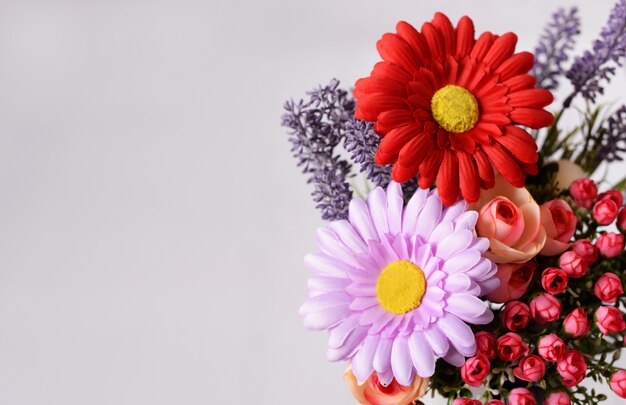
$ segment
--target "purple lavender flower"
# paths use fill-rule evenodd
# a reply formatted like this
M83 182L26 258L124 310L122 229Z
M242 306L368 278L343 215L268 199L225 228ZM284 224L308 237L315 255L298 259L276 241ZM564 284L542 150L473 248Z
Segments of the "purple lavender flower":
M356 163L360 165L360 171L366 174L367 178L377 186L386 187L389 183L391 179L391 165L383 166L378 165L373 161L380 142L381 137L373 129L373 123L360 120L353 119L347 122L346 127L344 146L347 152L351 153L351 159Z
M580 19L578 15L578 10L575 6L568 10L561 8L552 15L552 19L545 28L540 40L535 49L535 64L531 73L537 78L537 87L555 91L558 87L558 77L564 73L563 69L563 65L568 59L568 52L572 50L575 42L575 38L580 32Z
M604 162L623 161L623 157L621 156L626 150L626 106L622 106L607 120L607 124L602 128L596 156L596 163Z
M295 102L291 100L284 103L284 108L287 112L282 116L282 126L288 128L289 140L292 144L293 155L298 159L298 166L302 167L305 174L310 174L308 182L313 183L315 188L312 194L314 200L321 211L323 220L347 219L349 201L352 197L352 192L346 180L350 172L351 166L347 161L342 159L334 152L336 147L345 136L345 123L353 117L355 106L354 101L345 90L339 88L339 80L333 79L328 85L308 92L309 100Z
M593 52L587 50L582 57L577 57L567 75L574 87L574 91L566 100L564 104L567 107L579 92L588 100L594 102L597 95L603 93L603 89L600 83L603 79L609 81L611 76L615 73L615 67L606 65L612 61L618 66L622 66L622 60L626 53L626 0L619 0L613 8L606 26L602 30L601 37L593 43Z

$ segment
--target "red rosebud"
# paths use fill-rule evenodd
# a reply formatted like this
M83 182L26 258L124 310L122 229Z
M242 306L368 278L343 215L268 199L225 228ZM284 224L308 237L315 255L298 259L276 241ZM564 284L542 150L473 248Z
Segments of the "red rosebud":
M609 233L604 233L597 238L596 244L601 254L608 258L613 258L619 255L624 249L624 235L611 232Z
M610 381L610 386L613 391L617 395L622 398L626 398L626 370L619 370L611 376Z
M476 400L465 398L458 398L453 401L452 405L482 405L482 402L478 400Z
M486 356L480 353L475 356L467 359L461 368L461 375L464 382L468 385L475 387L477 387L481 385L490 371L490 363Z
M546 292L554 295L562 293L567 288L568 282L568 278L567 273L563 270L559 268L546 268L542 274L542 286Z
M536 400L532 394L528 389L524 388L518 388L511 390L508 400L508 405L535 405L537 404Z
M577 308L567 315L563 323L565 332L573 337L577 338L584 337L588 332L590 327L588 318L583 308Z
M549 395L546 399L544 405L571 405L571 400L567 393L560 391L562 392L555 392Z
M613 189L599 194L597 198L597 200L601 200L606 198L610 199L615 202L618 207L620 207L623 205L624 199L622 195L619 191Z
M530 306L530 311L533 318L537 323L542 324L554 321L560 318L562 308L561 303L557 298L550 294L544 293L532 299Z
M516 360L529 352L529 347L522 339L517 333L510 332L498 338L496 345L496 350L499 358L504 361L512 361Z
M527 291L536 269L536 265L533 261L519 264L499 264L496 276L500 281L499 287L488 295L488 299L493 302L503 303L512 300L518 299L524 295Z
M565 200L559 199L554 199L544 204L540 207L541 213L541 221L547 236L546 242L540 253L545 256L554 256L562 253L568 249L570 245L570 241L576 230L577 222L577 218L569 205Z
M578 384L585 378L588 367L582 354L576 350L568 350L565 354L557 363L557 370L561 377L564 385L569 388Z
M620 277L613 273L606 272L597 281L594 286L594 291L596 296L602 301L608 303L614 304L617 300L620 295L624 293L624 291Z
M619 230L623 233L626 232L626 208L622 208L619 213L618 215L617 222L617 226Z
M598 191L597 187L594 181L590 179L578 179L573 182L570 187L569 190L576 204L583 208L587 208L587 209L591 207L595 198L597 197Z
M560 266L567 274L569 278L580 278L586 275L589 266L586 260L583 259L579 254L574 251L568 251L563 254L560 258Z
M556 362L563 356L566 351L566 346L563 340L554 334L549 334L549 335L542 337L539 342L538 348L538 352L541 357L547 361L552 362Z
M546 369L544 361L540 357L536 355L528 355L521 360L516 368L513 370L516 377L519 379L530 382L537 382L543 378L545 374L545 369Z
M580 239L573 243L572 250L580 256L590 265L594 264L598 259L599 252L597 248L587 239Z
M600 306L596 311L595 316L596 320L596 324L602 333L606 335L609 333L621 332L626 328L626 324L624 321L623 314L620 309L610 306Z
M529 307L525 304L519 301L511 301L506 304L502 313L502 321L507 328L512 331L516 331L522 329L526 327L530 321L531 315Z
M493 360L496 356L496 345L495 336L491 333L484 331L482 331L475 334L477 353L481 353L485 355L488 359Z
M612 198L604 198L599 200L594 206L592 212L593 217L599 225L609 225L615 221L618 215L619 207Z

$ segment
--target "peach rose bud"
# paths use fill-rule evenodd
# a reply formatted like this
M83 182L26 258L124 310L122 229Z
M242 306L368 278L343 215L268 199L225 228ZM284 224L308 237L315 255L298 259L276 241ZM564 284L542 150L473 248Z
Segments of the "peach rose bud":
M349 387L358 403L362 405L412 405L416 400L424 395L428 387L429 382L429 378L422 378L416 375L411 385L407 387L400 385L394 378L388 386L385 386L381 383L376 372L373 372L367 380L360 385L349 366L344 375Z

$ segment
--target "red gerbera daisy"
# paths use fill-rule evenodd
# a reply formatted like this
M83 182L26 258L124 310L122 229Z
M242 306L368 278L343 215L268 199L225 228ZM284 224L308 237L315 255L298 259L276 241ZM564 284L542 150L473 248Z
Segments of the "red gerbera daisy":
M376 156L376 163L382 165L394 163L391 177L398 182L405 182L417 176L420 187L428 189L436 180L441 200L447 205L454 204L460 193L470 204L478 200L481 187L487 189L494 187L494 168L512 185L522 187L528 174L537 174L537 146L532 136L516 125L539 128L551 125L554 117L542 108L552 103L553 97L549 91L534 88L537 80L528 74L534 63L534 56L529 52L514 53L517 36L511 32L500 36L485 32L475 41L473 21L463 16L455 29L445 15L437 13L432 22L423 24L421 33L406 22L398 22L396 34L386 33L376 44L383 61L376 64L370 76L356 81L354 95L357 100L356 118L375 122L375 129L382 137Z

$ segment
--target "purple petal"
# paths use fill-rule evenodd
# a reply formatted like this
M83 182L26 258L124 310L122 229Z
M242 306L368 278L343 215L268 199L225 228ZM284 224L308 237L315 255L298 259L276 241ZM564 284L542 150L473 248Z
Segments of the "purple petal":
M396 336L397 336L397 329L404 317L401 315L396 315L394 314L392 321L385 327L381 335L385 338L392 338Z
M308 313L304 316L303 322L305 327L310 330L322 330L327 329L336 325L352 313L350 309L347 307L342 307L332 308L316 312Z
M381 338L379 342L374 356L373 365L374 369L380 374L391 369L391 352L393 341L392 339Z
M454 228L451 222L443 222L438 224L430 235L429 242L435 244L440 243L444 239L453 233Z
M439 319L438 325L440 329L448 338L450 342L460 353L468 357L474 355L476 351L474 334L469 326L454 315L450 313L447 313Z
M329 348L338 348L342 346L346 340L348 336L353 330L359 326L358 321L358 315L352 315L336 326L329 330L329 337L328 344Z
M389 231L387 216L387 197L385 192L380 186L368 193L367 202L369 212L377 232L379 240L382 240Z
M449 292L463 292L468 290L471 286L471 279L466 275L462 273L457 273L459 274L454 274L446 278L445 282L444 289Z
M359 234L363 240L367 242L371 240L379 240L366 203L362 200L358 198L354 198L350 203L349 210L349 220L352 225Z
M474 231L478 217L478 212L474 211L469 211L464 213L455 220L454 221L454 230L460 230L464 229L467 230Z
M333 230L345 245L355 253L362 253L367 252L367 246L366 244L357 232L348 221L344 220L339 220L328 223L328 227Z
M390 182L387 188L387 197L388 209L387 214L388 218L389 232L392 235L397 235L401 233L402 229L402 217L404 205L403 195L401 187L397 182Z
M467 202L461 200L451 206L446 208L443 212L441 221L449 221L451 222L458 218L461 215L467 211Z
M356 261L354 253L348 247L344 245L336 234L331 230L327 228L319 228L316 234L316 242L321 252L351 266L358 266L358 262Z
M355 297L349 307L352 311L363 311L372 307L379 304L377 297Z
M329 348L327 351L327 359L332 362L346 360L353 356L356 349L360 346L367 335L367 328L363 327L358 327L353 330L345 340L342 346L335 348Z
M381 384L386 387L390 384L394 377L393 371L392 370L390 366L389 366L387 370L383 372L381 372L377 371L378 378Z
M480 261L482 257L480 253L474 250L469 250L461 253L455 256L444 261L442 268L442 270L449 274L463 273L470 269L474 266Z
M406 386L410 386L413 379L413 365L411 361L411 357L408 345L408 339L405 337L399 337L393 340L391 355L391 364L394 375L399 384Z
M497 289L500 285L501 281L497 278L492 278L487 280L480 283L479 282L480 290L480 294L482 295L486 295L492 292Z
M461 230L452 233L444 239L441 243L437 245L436 251L436 255L441 258L444 259L450 258L466 250L472 242L474 238L473 233L467 230Z
M493 314L488 308L487 303L476 297L465 293L456 293L450 295L447 299L447 305L446 310L456 316L463 321L475 324L484 324L483 322L479 323L479 321L483 321L489 318L488 323L493 319ZM485 315L486 311L491 315Z
M435 324L424 331L426 339L427 339L429 344L432 348L434 353L440 357L446 355L449 349L449 341Z
M361 325L371 325L375 321L388 313L379 306L375 306L366 310L362 312L361 317L359 321Z
M304 259L304 263L309 269L317 274L340 278L346 278L349 271L356 271L353 267L347 265L333 258L323 254L307 254Z
M450 347L447 354L443 357L445 361L452 365L456 367L461 367L465 362L465 356L464 356L457 351L454 347Z
M359 382L365 382L373 372L373 363L374 355L378 346L379 339L379 335L368 335L365 339L359 351L355 355L352 360L352 369L355 376Z
M439 317L443 316L445 304L441 300L435 301L431 299L427 296L425 296L422 301L419 308L415 311L420 311L430 316Z
M352 299L343 292L332 292L311 298L309 298L300 308L300 314L302 315L338 307L347 307Z
M436 358L430 345L422 331L414 331L410 336L408 342L411 358L418 375L424 378L429 378L434 374L435 368L435 362Z
M414 194L405 207L402 220L402 232L405 237L410 237L415 234L417 224L417 220L425 204L429 191L418 189Z
M378 334L394 319L395 315L391 313L387 312L383 310L384 311L384 315L380 317L373 322L370 327L370 333L374 334Z
M417 220L416 227L416 232L427 240L434 228L440 221L442 209L442 203L438 196L432 195L427 200L424 207Z
M346 287L345 291L349 294L354 297L376 297L376 285L372 283L353 283Z
M323 293L343 291L349 284L351 281L345 278L341 278L322 276L314 276L308 280L307 284L309 289L314 291Z

